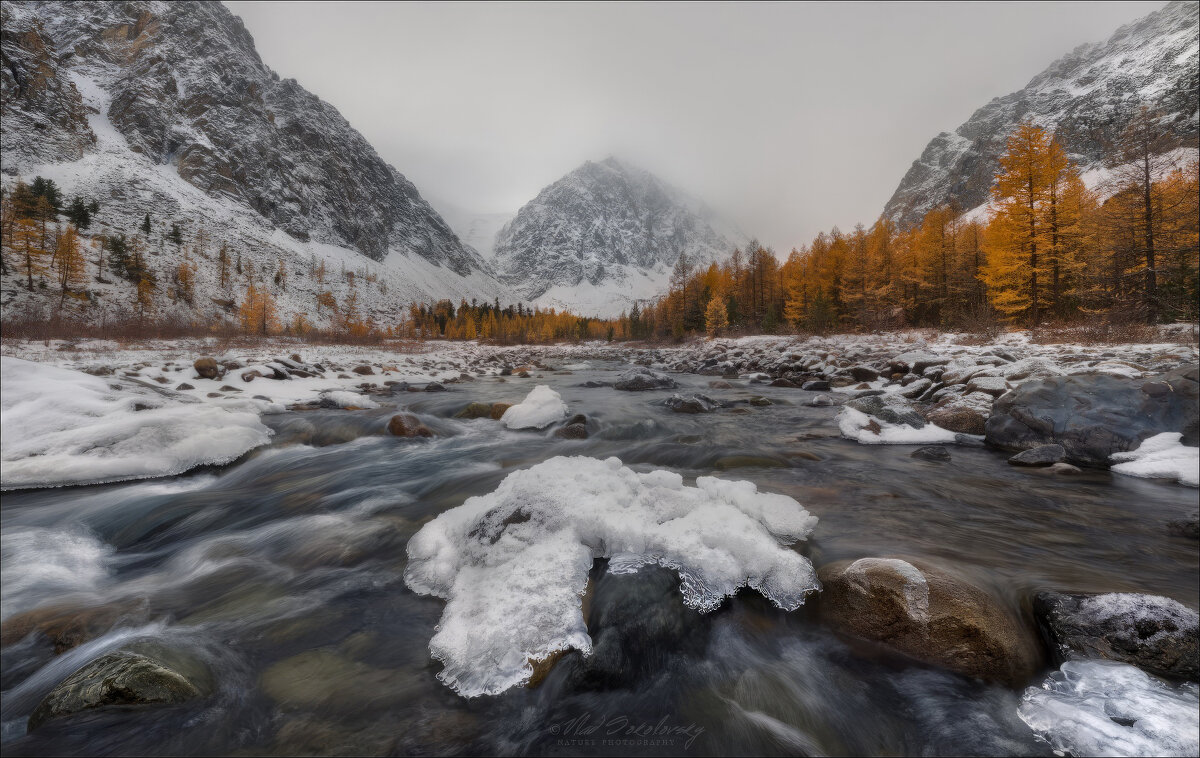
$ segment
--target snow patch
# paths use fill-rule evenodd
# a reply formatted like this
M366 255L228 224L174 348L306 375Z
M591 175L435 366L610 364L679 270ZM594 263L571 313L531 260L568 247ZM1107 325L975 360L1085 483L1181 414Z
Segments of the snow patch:
M1115 463L1110 467L1113 472L1136 477L1173 479L1186 486L1200 487L1200 448L1186 446L1181 443L1182 434L1177 432L1164 432L1146 439L1133 451L1114 453L1109 458Z
M681 475L662 470L641 474L623 466L618 458L556 457L506 477L492 494L473 497L424 526L409 542L405 581L414 592L445 598L448 602L430 646L432 656L446 665L438 677L462 696L493 695L529 681L534 663L571 648L589 655L592 644L580 609L593 559L615 557L621 573L652 563L678 571L685 604L704 612L713 610L742 587L756 589L782 609L795 610L819 585L810 561L785 547L810 535L818 520L791 497L759 492L752 482L699 477L695 487L684 486Z
M561 395L546 385L537 385L524 399L521 403L510 407L505 411L500 420L510 429L540 429L565 418L568 410L567 404L561 400Z
M104 379L76 371L5 356L0 359L0 382L4 391L0 406L0 489L88 484L175 475L200 465L229 463L253 448L267 443L271 433L255 413L222 408L161 389L128 381Z
M894 424L876 418L853 408L843 406L837 418L838 424L843 437L854 440L862 444L925 444L955 442L955 433L932 424L927 424L919 429L903 424Z

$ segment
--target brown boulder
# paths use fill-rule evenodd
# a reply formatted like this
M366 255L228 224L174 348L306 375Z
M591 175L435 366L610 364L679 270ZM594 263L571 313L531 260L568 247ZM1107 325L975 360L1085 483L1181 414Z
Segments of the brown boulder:
M503 415L512 405L511 403L496 402L491 405L490 414L490 418L494 420L499 420Z
M195 361L193 366L198 375L202 378L215 380L221 375L221 369L216 360L210 357L203 357Z
M841 561L822 567L818 573L824 587L818 601L822 618L835 629L848 635L882 643L913 658L969 676L1013 686L1023 686L1040 668L1043 652L1031 627L993 595L936 566L927 563L896 558L866 558L855 561Z
M363 364L352 369L353 373L360 375L373 375L374 372L371 366Z
M422 424L415 415L405 413L393 416L388 423L388 430L393 436L408 437L432 437L433 433L429 428Z

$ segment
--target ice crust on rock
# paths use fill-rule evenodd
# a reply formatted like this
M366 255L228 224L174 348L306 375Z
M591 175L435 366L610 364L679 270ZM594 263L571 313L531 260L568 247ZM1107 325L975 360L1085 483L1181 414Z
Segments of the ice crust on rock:
M354 408L369 409L378 408L379 404L367 396L359 393L345 390L331 390L320 393L320 400L331 404L339 408Z
M837 418L840 431L845 438L857 441L862 444L916 444L949 443L955 442L955 433L929 423L920 428L914 428L907 424L889 422L869 415L851 407L843 406Z
M591 642L580 608L594 558L612 558L611 570L626 573L654 563L679 572L684 603L703 612L712 611L742 586L757 590L782 609L794 610L820 585L809 560L786 547L810 534L818 521L790 496L758 492L754 483L699 476L694 487L685 486L680 474L660 470L642 474L623 466L618 458L557 457L507 476L493 493L471 498L425 525L409 542L405 581L413 591L447 599L442 619L430 644L432 656L446 665L438 677L462 696L494 695L529 680L533 663L570 648L590 654Z
M559 394L547 385L537 385L519 404L509 407L500 418L501 422L511 429L543 428L566 418L568 407Z
M1193 756L1200 753L1200 724L1196 716L1200 703L1200 690L1194 682L1173 687L1131 665L1109 661L1067 661L1040 686L1027 688L1018 711L1020 718L1058 754L1098 756Z
M1130 476L1145 478L1160 478L1177 480L1181 484L1200 488L1200 448L1186 446L1181 443L1182 434L1178 432L1164 432L1145 439L1136 450L1114 453L1109 457L1112 462L1111 471Z
M175 475L201 465L229 463L251 449L267 443L271 433L254 412L220 407L147 386L6 356L0 359L0 487L7 489L76 485Z

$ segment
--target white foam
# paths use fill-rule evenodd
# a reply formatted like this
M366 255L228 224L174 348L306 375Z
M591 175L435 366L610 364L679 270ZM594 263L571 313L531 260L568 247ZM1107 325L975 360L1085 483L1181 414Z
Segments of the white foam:
M1194 756L1200 753L1200 723L1196 716L1200 703L1200 690L1194 682L1173 687L1133 666L1111 661L1067 661L1039 687L1027 688L1017 712L1021 719L1059 754L1099 756Z
M1136 477L1173 479L1184 485L1195 487L1200 486L1200 448L1186 446L1181 443L1182 434L1177 432L1164 432L1144 440L1136 450L1111 454L1110 459L1115 464L1110 468L1113 472Z
M522 402L507 409L501 417L501 422L511 429L543 428L566 417L568 407L559 394L547 385L538 385L529 392Z
M412 590L448 599L441 622L430 644L432 656L446 664L438 677L462 696L497 694L530 679L532 664L566 648L589 654L592 648L580 607L594 558L617 557L617 571L628 572L648 563L678 570L685 604L703 611L713 610L742 587L756 589L782 609L796 609L819 585L810 561L785 546L810 535L818 520L789 496L757 492L754 483L699 477L695 487L684 486L681 475L663 470L639 475L615 458L557 457L507 476L493 493L471 498L423 527L409 542L405 581Z
M0 596L0 618L6 619L16 613L35 607L44 600L72 592L85 592L95 589L108 574L106 565L111 549L87 533L38 527L6 527L0 537Z
M4 489L71 485L175 475L200 465L227 463L269 440L270 431L261 423L256 413L219 407L128 381L103 379L84 373L6 356L0 359L0 484Z

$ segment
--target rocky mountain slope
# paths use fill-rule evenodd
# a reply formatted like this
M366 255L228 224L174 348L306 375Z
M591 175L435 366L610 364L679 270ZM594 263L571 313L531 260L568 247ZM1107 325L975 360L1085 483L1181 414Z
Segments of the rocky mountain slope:
M884 209L884 215L904 226L918 222L927 210L949 202L966 211L986 203L999 158L1010 130L1026 117L1055 130L1073 158L1085 172L1102 167L1106 144L1116 137L1142 102L1164 112L1181 142L1195 142L1200 126L1198 59L1200 5L1189 0L1178 0L1120 29L1106 42L1082 45L1033 78L1024 89L992 100L952 133L939 133L912 165Z
M386 162L336 110L290 79L282 79L262 62L243 23L218 2L22 2L3 4L0 85L0 138L5 186L38 175L54 178L68 196L79 194L101 201L100 227L128 230L147 212L155 222L179 222L188 233L202 227L251 258L308 260L315 256L369 272L392 285L390 297L492 296L502 291L487 263L458 237L404 176Z
M644 171L611 157L601 162L587 162L544 189L499 231L495 244L495 264L503 279L526 301L600 315L616 315L638 301L662 294L676 261L683 252L696 264L726 258L745 238L734 226L723 222L699 201Z

